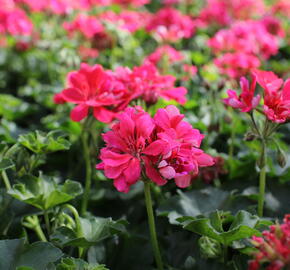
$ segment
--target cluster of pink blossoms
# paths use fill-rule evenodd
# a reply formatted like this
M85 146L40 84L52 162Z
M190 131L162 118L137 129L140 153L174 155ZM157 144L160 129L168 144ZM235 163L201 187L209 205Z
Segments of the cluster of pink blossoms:
M7 34L15 36L26 36L31 34L33 29L33 26L31 22L24 11L25 10L19 9L21 8L16 7L13 1L1 0L0 1L0 35L4 35Z
M152 15L148 12L144 12L128 10L123 10L122 12L118 13L116 13L112 11L107 11L103 13L98 16L102 21L113 23L118 27L123 30L130 31L128 32L133 33L138 30L145 27L150 19Z
M264 100L263 109L264 113L270 121L278 123L283 123L290 120L290 79L286 80L285 83L272 72L270 72L257 70L253 72L253 80L250 86L246 78L241 78L240 85L241 83L242 93L238 96L234 90L228 90L228 98L224 99L224 103L234 108L239 109L244 112L249 112L259 105L261 99L259 95L253 96L256 88L256 82L258 82L264 91Z
M266 263L269 265L264 269L269 270L276 270L285 269L290 266L290 214L286 214L284 218L284 223L280 225L274 225L270 226L270 231L263 231L263 237L259 237L253 236L252 240L253 245L259 250L254 254L254 260L250 261L248 270L258 270L262 264Z
M171 7L164 7L157 12L151 19L146 27L147 31L154 34L156 37L162 41L171 42L175 42L181 39L186 38L190 38L194 34L195 30L195 23L190 16L184 15L178 10Z
M193 129L189 123L183 121L183 116L175 106L171 105L163 109L159 109L153 118L139 107L133 108L127 108L123 113L118 116L119 122L114 125L111 130L104 134L103 138L106 143L106 147L101 150L100 158L103 162L97 165L97 169L104 170L106 177L114 180L114 185L119 192L128 192L131 185L145 177L149 179L158 185L165 185L169 180L173 179L178 187L183 188L188 187L194 178L198 175L199 167L210 166L214 164L214 159L200 149L200 144L204 136L196 129Z
M263 0L207 0L207 4L204 9L200 12L199 19L204 25L213 24L217 23L222 26L231 24L234 20L242 20L249 19L258 15L264 14L265 8Z
M110 123L116 116L119 112L124 110L131 101L138 99L144 100L148 105L156 103L160 97L170 100L175 100L181 104L185 103L187 90L183 87L173 87L176 79L170 75L165 76L160 75L156 67L152 65L146 65L135 67L132 71L128 68L120 67L115 71L105 70L99 65L90 66L86 64L82 64L80 70L69 73L68 78L68 87L54 97L54 101L59 104L67 102L78 105L71 111L71 119L74 121L80 121L89 115L89 110L92 109L94 117L98 120L105 123Z
M86 11L91 9L95 6L106 6L114 4L125 6L133 6L137 7L141 6L150 2L150 0L49 0L45 1L31 0L15 0L15 2L28 6L31 11L36 12L44 12L42 11L50 12L54 14L67 14L73 11L78 10Z
M278 43L277 34L281 35L283 33L281 26L278 21L273 18L271 22L269 18L263 20L257 21L239 21L235 23L228 29L223 29L217 32L214 37L209 40L208 45L212 48L215 53L232 52L241 52L262 57L266 59L273 55L277 54L278 50ZM274 22L277 23L273 26ZM275 26L278 29L274 29ZM270 22L272 26L270 26Z

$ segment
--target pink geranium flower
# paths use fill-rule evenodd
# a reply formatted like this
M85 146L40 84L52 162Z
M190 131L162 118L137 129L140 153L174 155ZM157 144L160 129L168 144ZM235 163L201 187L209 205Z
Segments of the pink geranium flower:
M195 23L189 16L181 14L178 10L171 7L166 7L159 10L152 18L149 22L146 28L148 32L152 32L159 39L164 41L175 42L181 39L186 38L190 38L194 34L195 30Z
M256 85L256 77L253 77L253 81L252 81L251 85L250 85L248 80L244 77L243 76L240 80L240 84L242 91L242 92L238 97L236 92L232 90L228 90L227 92L229 97L223 100L225 104L232 107L236 109L240 109L243 112L248 112L257 107L260 101L260 95L254 96Z
M246 75L260 66L260 60L256 57L252 55L244 53L227 53L215 59L214 60L215 65L219 68L220 73L224 74L232 78L238 78Z
M189 186L198 173L198 167L209 166L214 164L213 158L205 153L199 148L203 137L198 130L192 128L187 122L183 121L183 117L175 106L169 106L164 109L160 109L152 120L149 114L137 108L127 108L126 111L119 116L119 122L113 126L112 130L104 134L103 137L106 143L106 147L102 149L100 157L102 161L97 167L97 169L102 169L108 178L114 179L114 184L118 191L123 192L128 192L131 185L135 184L140 179L142 174L158 185L162 185L166 184L168 180L174 179L177 186L184 188Z
M90 66L86 64L82 64L80 70L71 72L68 77L68 87L61 92L61 95L57 94L54 100L58 103L67 102L77 104L77 105L71 112L71 119L74 121L80 121L87 116L91 107L94 117L101 122L108 123L112 121L115 116L115 113L127 106L130 101L130 97L123 84L105 71L100 65Z
M274 122L279 123L284 123L290 119L290 79L286 80L282 89L281 88L283 84L283 80L277 77L273 72L261 71L257 70L254 74L256 75L257 81L261 86L264 90L264 112L268 119Z
M155 65L156 67L162 60L166 60L169 64L179 61L180 61L184 59L184 56L178 51L174 48L168 45L163 45L165 46L158 47L155 51L145 58L144 63L151 63Z
M263 231L263 237L258 237L256 236L252 237L252 243L258 250L254 253L254 260L250 261L248 270L258 270L264 263L268 263L268 266L264 269L269 270L274 270L287 269L290 265L290 216L288 213L284 218L284 223L280 225L274 225L270 226L270 230Z
M79 32L83 34L83 36L89 39L93 38L96 34L103 33L105 30L103 26L96 17L86 15L82 14L80 14L71 22L65 22L63 25L64 29L69 32L70 36L71 35L76 32Z
M150 64L145 64L138 67L134 67L132 71L127 68L120 68L115 71L116 75L126 86L134 96L136 98L140 98L144 100L148 105L155 104L159 98L163 98L167 100L174 100L183 105L187 101L185 96L187 92L186 88L182 87L174 87L176 79L174 76L168 75L160 75L157 69L154 65Z
M112 130L104 134L103 138L107 145L106 147L101 150L100 159L103 161L96 167L99 169L103 169L107 178L114 179L114 185L119 192L128 192L131 185L135 184L140 179L142 170L141 157L144 150L150 142L152 133L155 126L149 114L141 110L132 108L127 108L125 112L119 115L119 122L113 126Z

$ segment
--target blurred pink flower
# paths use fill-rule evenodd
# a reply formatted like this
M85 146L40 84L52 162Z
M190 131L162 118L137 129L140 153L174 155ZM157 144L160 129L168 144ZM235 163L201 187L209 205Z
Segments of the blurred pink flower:
M83 34L85 38L92 38L97 34L104 32L105 30L103 26L97 18L93 16L89 16L84 14L80 14L71 22L64 22L63 26L69 33L71 35L75 32L79 32Z
M238 78L245 75L249 73L260 66L260 60L256 57L252 55L244 53L227 53L215 59L214 60L215 65L219 68L220 73L224 74L230 77L231 78Z
M193 20L188 16L183 14L178 10L171 7L164 7L157 12L152 18L149 22L146 28L148 32L153 33L157 38L163 40L161 41L175 42L181 39L186 38L190 38L194 34L195 30L195 24Z
M223 100L225 104L232 107L236 109L240 109L243 112L248 112L258 106L261 98L260 95L254 96L255 91L256 87L256 78L254 75L253 78L251 85L250 85L248 80L244 77L243 76L240 80L240 84L242 91L242 92L238 97L236 92L232 90L228 90L227 92L229 97Z
M269 270L273 270L288 269L290 265L290 214L286 214L284 218L283 222L280 226L279 224L270 226L270 230L263 231L263 236L261 237L253 236L251 241L253 245L257 248L257 251L253 254L255 259L249 262L249 270L258 270L264 263L268 263L268 266L264 269Z
M132 33L138 30L139 29L144 28L151 16L151 14L147 12L133 11L125 10L120 13L116 13L112 11L107 11L99 15L99 19L110 22L115 25L119 27L121 29L126 30Z
M214 37L209 40L208 45L212 48L215 53L228 52L241 52L255 55L259 57L263 57L265 59L269 58L270 56L278 53L278 35L281 35L282 31L281 27L279 28L280 25L276 22L275 27L278 28L271 32L270 27L270 23L274 25L274 21L271 22L264 18L263 20L259 21L240 21L235 23L228 29L223 29L217 32Z
M163 45L165 46L158 47L155 51L145 58L144 63L151 63L155 65L156 67L165 57L168 64L170 64L179 61L183 60L184 58L184 56L178 51L172 47L168 45Z
M133 70L126 68L120 68L115 71L116 76L123 82L133 95L136 98L141 98L149 105L155 104L159 98L163 98L167 100L174 100L183 105L186 101L186 97L187 89L183 87L176 87L174 86L176 79L173 75L160 75L157 69L154 65L150 64L145 64L138 67L134 67Z

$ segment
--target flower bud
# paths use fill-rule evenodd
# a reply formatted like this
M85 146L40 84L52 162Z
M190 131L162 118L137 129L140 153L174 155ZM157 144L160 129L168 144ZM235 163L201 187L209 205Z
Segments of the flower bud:
M283 168L286 166L287 161L286 157L284 153L281 149L278 149L277 152L277 161L280 167Z
M221 251L221 247L220 243L213 239L205 236L202 236L199 240L198 242L200 249L202 255L206 258L216 258L220 256L222 252Z

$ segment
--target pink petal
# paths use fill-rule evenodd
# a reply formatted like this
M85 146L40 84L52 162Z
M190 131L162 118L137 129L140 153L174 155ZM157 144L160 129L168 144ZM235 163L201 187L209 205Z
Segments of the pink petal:
M164 152L165 149L167 149L167 143L161 140L157 140L147 146L143 152L144 154L149 155L155 156L160 154Z
M85 101L85 97L84 93L82 93L79 89L73 88L67 88L62 91L62 96L65 101L75 103L80 103L84 101Z
M143 157L143 159L145 163L145 169L147 177L158 185L161 186L166 184L167 182L166 180L162 178L156 169L152 167L151 163L148 157Z
M214 165L214 161L213 157L210 156L210 155L203 153L201 154L195 156L195 157L197 161L199 166L203 167L207 166L211 166Z
M78 122L85 118L86 116L87 118L88 112L88 107L84 104L80 104L73 108L73 109L70 114L71 119L74 121Z
M115 117L115 113L112 112L108 110L103 107L96 107L98 108L94 108L93 113L95 118L101 122L106 123L110 123Z
M129 163L127 168L123 172L126 179L126 182L132 184L136 183L140 178L141 172L141 170L140 161L136 158L132 159L131 159L130 163Z
M122 176L120 177L119 177L115 179L114 180L114 185L119 192L121 192L128 193L129 191L129 186L126 182L125 179L126 178Z
M290 79L289 79L285 82L282 92L282 99L285 100L290 100Z
M160 169L159 170L160 174L165 178L167 179L171 179L175 177L176 173L173 167L169 166L165 166L167 167L164 167Z
M105 165L113 167L117 167L121 165L122 164L129 162L129 161L132 157L131 155L127 154L121 154L113 152L105 148L101 150L101 155L100 157L105 164Z
M175 182L177 186L181 188L185 188L189 186L190 186L191 182L192 182L191 177L192 176L188 174L186 175L175 177Z

